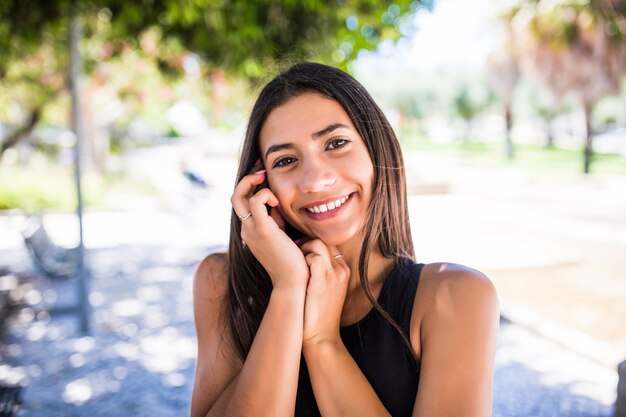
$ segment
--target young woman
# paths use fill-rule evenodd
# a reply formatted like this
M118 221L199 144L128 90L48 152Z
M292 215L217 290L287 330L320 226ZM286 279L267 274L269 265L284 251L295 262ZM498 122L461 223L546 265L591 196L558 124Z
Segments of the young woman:
M397 138L382 112L358 82L340 70L314 63L300 63L275 78L262 91L252 111L242 151L237 183L231 199L233 213L228 254L211 254L198 266L194 280L194 307L198 341L198 353L191 416L491 416L492 374L499 318L497 296L489 279L475 270L449 263L415 264L409 223L403 163Z

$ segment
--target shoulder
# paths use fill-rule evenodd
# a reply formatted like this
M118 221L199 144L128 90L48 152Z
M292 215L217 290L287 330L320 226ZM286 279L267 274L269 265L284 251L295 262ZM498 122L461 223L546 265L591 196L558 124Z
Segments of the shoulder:
M228 256L223 253L216 253L208 256L201 261L197 267L194 275L193 294L193 307L198 349L197 367L200 375L207 363L217 360L218 356L230 363L239 362L237 355L231 330L229 325L228 302ZM217 355L219 351L221 356Z
M202 260L196 268L193 279L193 308L197 334L199 342L206 340L220 322L224 323L228 316L227 312L228 300L228 258L226 253L215 253L209 255Z
M434 332L440 331L444 327L450 329L459 326L468 326L475 327L483 324L490 328L499 319L499 303L496 290L490 279L479 271L462 265L450 263L431 263L423 266L420 276L419 288L416 293L414 307L411 320L411 338L414 346L421 350L424 340Z
M499 323L499 309L496 291L490 280L480 272L465 266L447 263L437 263L424 265L411 325L411 341L420 361L420 381L415 407L416 415L447 415L462 416L491 415L493 373Z
M226 253L214 253L205 257L198 265L194 273L193 283L194 299L209 299L222 298L226 294L228 287L228 257Z
M490 279L485 275L479 271L462 265L450 263L432 263L424 266L422 270L420 282L421 290L435 303L430 307L440 308L444 309L454 305L462 304L470 302L482 301L493 302L497 301L497 296L495 288Z
M228 256L224 253L214 253L204 258L196 268L193 279L193 304L197 341L197 350L195 376L192 396L191 415L205 415L220 395L240 370L243 363L237 354L231 330L228 324Z

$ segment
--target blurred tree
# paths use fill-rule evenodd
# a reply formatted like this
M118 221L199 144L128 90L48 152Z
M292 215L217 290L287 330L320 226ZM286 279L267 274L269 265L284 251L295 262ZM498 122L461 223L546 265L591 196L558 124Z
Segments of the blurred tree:
M529 93L528 97L527 97L534 112L543 122L546 136L545 148L554 148L554 134L552 125L557 116L565 112L566 103L558 103L553 94L549 90L534 88Z
M475 82L471 84L465 80L457 89L452 101L452 105L456 113L464 122L465 127L461 138L466 142L469 142L470 126L475 117L483 111L493 103L494 99L493 93L484 82Z
M525 35L528 41L524 55L528 66L535 70L552 91L560 98L570 92L576 93L581 102L585 114L586 135L584 149L584 172L589 173L593 149L593 133L591 121L591 113L596 102L606 95L619 93L620 83L626 72L626 2L622 0L518 0L512 9L516 27Z
M513 13L509 13L502 14L502 19L505 25L505 35L502 45L488 56L488 67L490 75L490 82L502 104L505 122L505 153L507 158L511 159L514 154L514 150L511 136L511 132L513 121L512 105L513 101L513 95L520 78L519 59L519 53L517 45L517 41L512 26Z
M154 60L163 73L175 77L185 71L186 57L190 51L199 56L210 74L221 75L210 68L242 75L249 79L259 78L279 60L315 59L345 68L357 57L360 50L372 50L384 39L396 40L411 30L410 17L420 6L432 7L431 1L399 0L335 0L327 1L261 0L253 2L241 0L186 0L182 1L152 0L129 1L119 0L78 0L84 27L84 37L81 45L86 73L90 74L99 62L106 62L129 48L140 49L146 57ZM67 42L71 0L3 0L0 4L0 90L16 94L25 121L3 145L1 150L13 145L28 131L34 127L45 105L67 87L65 72L69 61ZM34 94L16 93L26 88L32 89Z

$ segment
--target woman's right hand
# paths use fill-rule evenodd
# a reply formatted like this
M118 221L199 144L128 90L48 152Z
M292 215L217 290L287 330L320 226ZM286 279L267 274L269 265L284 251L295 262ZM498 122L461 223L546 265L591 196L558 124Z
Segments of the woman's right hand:
M266 270L271 278L274 289L282 288L289 289L299 288L305 289L310 275L310 271L303 254L299 248L284 231L285 222L278 210L279 201L269 188L256 189L264 182L266 173L258 163L256 166L259 170L243 177L237 185L231 198L231 203L236 214L245 218L250 212L252 214L246 220L242 221L241 238L250 251ZM269 215L267 210L266 204L271 207Z

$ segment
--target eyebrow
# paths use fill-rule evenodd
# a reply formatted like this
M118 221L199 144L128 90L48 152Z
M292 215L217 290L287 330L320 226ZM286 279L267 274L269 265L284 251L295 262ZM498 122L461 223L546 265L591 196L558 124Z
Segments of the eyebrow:
M312 134L313 139L317 139L326 135L339 128L350 128L346 125L341 123L333 123L322 129ZM290 149L294 147L293 143L283 143L281 144L271 145L268 149L265 155L266 160L271 153L279 151L285 149Z

